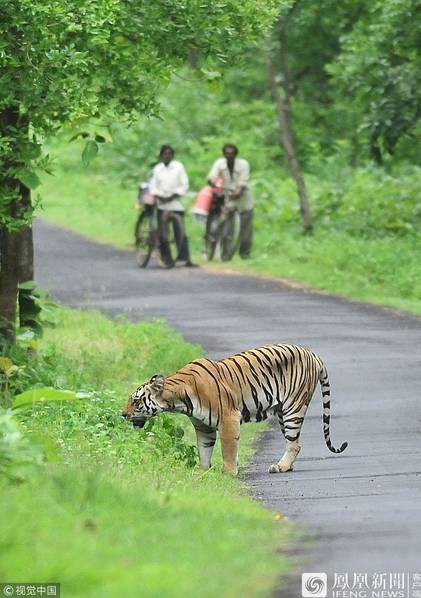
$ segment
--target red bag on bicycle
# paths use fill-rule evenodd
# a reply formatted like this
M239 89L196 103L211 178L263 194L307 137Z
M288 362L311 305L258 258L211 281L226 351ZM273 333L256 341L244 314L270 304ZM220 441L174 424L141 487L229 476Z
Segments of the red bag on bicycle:
M210 211L212 205L213 199L213 188L209 186L205 186L197 194L195 203L193 207L193 213L199 215L207 216Z
M193 207L193 213L198 215L207 216L211 210L214 200L214 194L222 192L222 180L218 179L214 188L208 185L202 188L197 194L195 203Z

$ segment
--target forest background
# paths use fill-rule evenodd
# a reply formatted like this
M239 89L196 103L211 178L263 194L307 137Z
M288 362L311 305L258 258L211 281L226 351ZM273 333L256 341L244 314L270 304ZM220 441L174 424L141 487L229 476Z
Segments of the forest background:
M100 240L127 246L132 242L134 215L133 207L138 183L148 177L162 143L171 143L188 170L192 195L205 184L207 172L226 141L238 144L241 156L250 160L256 208L256 240L252 260L246 264L234 260L234 266L297 280L311 286L360 299L420 312L419 226L421 221L420 158L420 91L421 65L417 24L421 11L421 3L415 0L391 0L369 4L355 0L338 3L328 0L321 2L296 2L275 25L272 35L255 45L231 53L223 70L209 60L204 67L193 53L189 66L173 76L170 86L160 95L160 118L143 118L134 123L100 122L79 128L79 134L98 132L113 143L101 143L99 155L88 167L80 159L86 140L68 141L75 131L50 144L56 159L55 177L44 177L45 216ZM313 234L304 235L296 182L283 137L282 110L286 115L294 144L294 150L307 195ZM202 230L193 227L195 252L200 252Z

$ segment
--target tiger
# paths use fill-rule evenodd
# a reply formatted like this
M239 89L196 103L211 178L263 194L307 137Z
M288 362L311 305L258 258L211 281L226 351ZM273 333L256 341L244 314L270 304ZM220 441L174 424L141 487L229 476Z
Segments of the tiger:
M294 461L301 449L299 442L301 429L307 409L318 382L320 383L323 402L323 426L326 445L332 453L342 453L349 444L345 441L340 448L333 448L330 437L330 384L326 368L320 357L309 349L291 344L274 344L242 352L218 361L205 358L196 359L167 377L157 374L131 394L122 414L136 426L143 427L147 420L163 412L175 412L187 415L195 428L198 452L201 466L206 469L210 468L217 432L220 438L224 472L235 475L238 471L238 452L241 423L265 421L273 413L277 418L286 441L285 451L279 461L270 466L269 473L281 473L293 470Z

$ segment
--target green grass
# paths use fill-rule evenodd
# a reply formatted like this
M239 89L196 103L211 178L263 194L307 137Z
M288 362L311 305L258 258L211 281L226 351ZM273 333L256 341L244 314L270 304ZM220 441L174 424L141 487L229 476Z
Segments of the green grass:
M134 206L137 194L137 189L124 190L118 181L103 173L83 167L80 162L80 155L74 155L71 148L64 146L58 149L58 158L65 161L66 166L62 168L57 168L54 176L45 176L41 187L42 203L42 209L38 212L39 216L48 221L59 224L101 242L114 244L119 247L133 246L133 234L137 211Z
M95 466L87 464L83 466L51 467L21 487L11 486L1 490L0 499L2 513L8 513L0 522L2 553L0 568L0 576L3 581L16 580L57 581L61 583L63 594L70 596L115 597L123 595L160 596L262 596L272 588L277 576L285 571L285 564L273 551L282 539L282 532L268 514L240 493L238 484L214 472L205 477L175 468L165 469L162 463L157 464L156 471L141 469L129 473L101 463Z
M306 286L354 299L397 308L421 314L421 263L418 258L421 247L421 238L413 233L407 235L379 234L371 237L335 228L333 221L317 225L314 234L305 236L292 220L291 206L295 204L295 192L289 181L279 181L280 191L283 195L283 212L276 211L267 197L261 207L256 200L256 231L253 258L246 263L236 258L228 266L241 271L291 279ZM59 144L56 148L59 164L55 177L46 177L41 191L44 198L42 217L100 241L126 248L131 245L136 212L133 207L137 189L123 189L119 182L121 177L112 169L105 173L100 160L89 169L83 169L80 160L81 147ZM187 222L194 259L200 262L202 229L189 216ZM349 217L359 222L364 219L363 201L352 211L352 197L347 202ZM316 192L324 196L317 185L322 186L325 195L330 188L328 182L313 182ZM370 218L372 234L376 214L387 208L382 206ZM356 194L360 198L363 189L357 188ZM364 179L366 187L370 181Z
M272 276L298 282L305 286L352 299L397 308L421 315L421 267L418 257L421 250L421 239L413 237L370 239L359 238L333 230L330 232L318 229L313 235L304 236L295 226L293 231L283 229L275 240L271 235L257 234L252 259L244 261L237 257L228 265L215 265L211 267L222 269L227 266L243 272Z
M288 528L251 500L241 482L221 473L218 447L215 467L207 472L189 465L184 458L193 440L192 428L186 417L169 415L156 419L157 424L139 433L119 415L129 391L159 370L165 374L201 354L200 347L189 344L163 323L130 324L124 320L110 321L97 312L58 310L58 328L48 330L40 345L38 358L27 357L23 349L17 349L10 355L20 369L11 382L11 391L18 392L34 385L48 385L91 392L90 398L73 403L39 405L28 411L19 412L21 430L49 453L48 463L27 470L26 480L18 484L2 481L0 487L0 580L5 581L52 581L61 583L63 596L97 597L142 596L263 596L268 594L287 567L286 560L275 553L288 536ZM241 464L250 453L257 426L245 426L242 432Z

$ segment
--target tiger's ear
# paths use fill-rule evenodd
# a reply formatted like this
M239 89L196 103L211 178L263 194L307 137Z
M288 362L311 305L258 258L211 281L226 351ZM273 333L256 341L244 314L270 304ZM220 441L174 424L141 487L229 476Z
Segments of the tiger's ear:
M151 388L154 392L156 394L161 394L164 388L164 378L161 374L156 374L150 379L149 384Z

